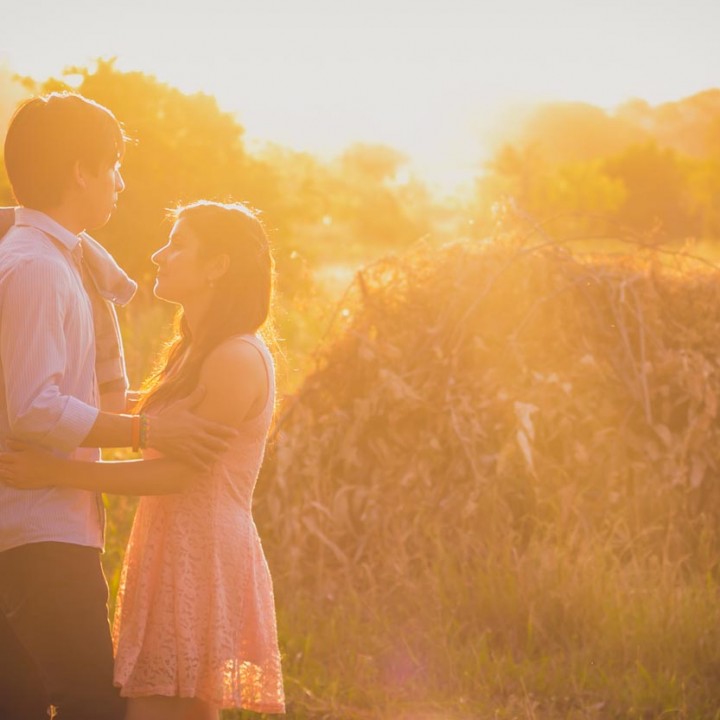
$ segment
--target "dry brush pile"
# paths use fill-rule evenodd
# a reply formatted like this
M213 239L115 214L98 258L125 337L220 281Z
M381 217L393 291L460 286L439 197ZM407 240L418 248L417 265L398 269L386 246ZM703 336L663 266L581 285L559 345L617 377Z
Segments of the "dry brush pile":
M701 713L719 679L716 586L720 540L720 435L717 412L720 371L720 272L688 256L649 249L618 255L583 255L555 245L531 247L500 241L418 249L401 259L388 259L359 273L343 304L334 333L299 392L283 408L259 487L257 515L275 581L292 701L348 717L339 705L374 708L382 698L434 702L444 697L469 711L519 697L540 709L576 708L581 717L657 712L692 695Z

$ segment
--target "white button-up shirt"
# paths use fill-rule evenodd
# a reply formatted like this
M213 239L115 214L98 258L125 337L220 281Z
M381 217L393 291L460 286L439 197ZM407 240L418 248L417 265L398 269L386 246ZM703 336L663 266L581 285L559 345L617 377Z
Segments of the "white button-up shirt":
M4 449L8 436L39 445L75 459L98 460L99 450L77 447L91 429L98 415L98 396L95 372L95 345L92 311L73 253L80 239L43 213L23 208L16 210L16 222L0 243L0 444ZM53 487L35 490L18 490L0 482L0 551L35 542L56 541L95 547L103 547L104 512L101 494L88 491Z

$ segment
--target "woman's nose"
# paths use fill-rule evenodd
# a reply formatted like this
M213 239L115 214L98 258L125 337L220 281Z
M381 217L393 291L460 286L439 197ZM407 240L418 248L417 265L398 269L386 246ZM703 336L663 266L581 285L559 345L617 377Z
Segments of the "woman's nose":
M165 247L163 247L158 250L151 255L151 261L156 265L160 265L163 253Z

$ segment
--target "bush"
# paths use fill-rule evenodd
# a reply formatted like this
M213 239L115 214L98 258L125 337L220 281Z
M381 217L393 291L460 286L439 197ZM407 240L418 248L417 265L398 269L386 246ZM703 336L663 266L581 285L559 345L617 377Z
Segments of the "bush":
M551 244L528 248L509 239L416 250L402 258L389 258L359 273L340 309L333 338L320 353L318 364L280 415L258 489L256 516L274 577L291 717L406 717L589 718L714 717L720 702L720 633L718 594L720 435L717 428L718 342L720 335L720 285L717 270L684 254L653 249L621 255L582 254Z

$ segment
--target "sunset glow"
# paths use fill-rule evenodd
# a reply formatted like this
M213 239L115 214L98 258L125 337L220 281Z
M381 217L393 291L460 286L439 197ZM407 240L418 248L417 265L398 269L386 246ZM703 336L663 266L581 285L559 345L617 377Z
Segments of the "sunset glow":
M60 73L68 65L91 65L96 57L117 57L118 69L140 70L187 91L202 91L215 95L223 109L236 112L250 139L270 141L330 156L355 141L388 143L409 154L427 179L448 185L469 175L485 155L487 130L497 124L500 110L515 104L551 99L583 101L610 108L634 96L654 103L677 99L718 84L720 50L715 35L717 11L711 0L586 4L564 0L495 2L378 2L353 3L322 0L303 2L209 0L178 10L174 4L132 1L91 9L83 0L36 0L13 7L12 31L4 36L0 57L13 71L40 79Z
M5 11L0 57L0 424L0 718L55 717L222 720L284 712L293 720L648 719L720 720L720 0L153 0L19 0ZM71 691L96 707L76 713ZM105 638L99 653L85 622ZM80 558L93 563L93 576L78 572Z

